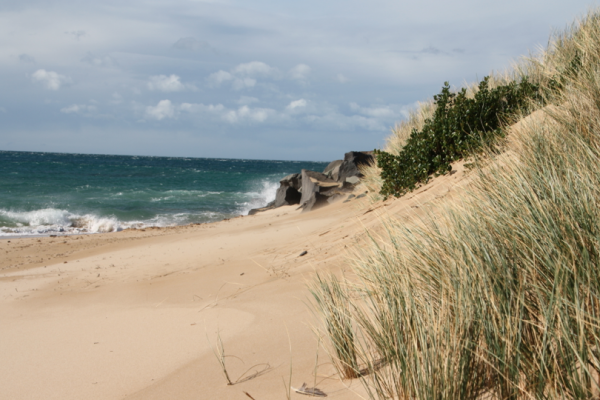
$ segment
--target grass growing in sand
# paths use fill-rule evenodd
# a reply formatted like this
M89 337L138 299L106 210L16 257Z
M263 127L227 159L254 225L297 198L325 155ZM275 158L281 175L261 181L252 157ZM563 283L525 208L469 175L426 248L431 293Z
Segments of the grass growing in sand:
M526 76L542 90L546 107L515 125L508 136L504 152L478 170L468 193L458 203L438 204L430 219L402 224L389 221L385 234L371 237L371 245L358 251L352 265L357 280L318 279L312 287L316 308L321 312L332 349L330 353L342 376L359 375L372 399L470 399L483 398L516 399L546 398L591 399L599 395L600 341L600 11L592 11L565 31L554 35L546 52L524 60L510 73L496 79L501 82ZM434 112L433 103L426 103L396 128L386 150L398 153L412 129L419 129ZM372 189L378 187L377 168L368 169L366 181Z

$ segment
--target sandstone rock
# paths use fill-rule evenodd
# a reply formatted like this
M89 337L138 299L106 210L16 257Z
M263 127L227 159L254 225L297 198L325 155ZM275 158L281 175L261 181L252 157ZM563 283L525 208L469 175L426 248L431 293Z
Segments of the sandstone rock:
M315 193L322 194L329 190L333 188L339 188L340 184L334 180L330 179L325 175L321 173L313 171L302 169L302 196L299 204L303 204Z
M280 187L283 186L289 186L299 191L302 186L302 177L300 173L294 173L296 174L291 174L287 176L280 180Z
M333 161L324 169L323 174L324 174L329 178L338 181L339 175L339 170L340 166L343 162L343 160L337 160Z
M333 189L340 188L341 184L329 178L325 174L313 171L302 169L302 190L300 203L303 208L303 212L307 212L327 204L328 197L326 194Z
M364 165L368 165L375 162L371 151L365 152L358 152L352 151L345 154L344 160L339 167L338 182L345 182L346 178L355 176L361 178L364 176L360 171L358 167Z
M299 191L293 187L289 186L284 186L283 183L277 191L275 203L274 202L274 207L278 207L286 205L292 205L299 204L301 199L301 193L297 192Z
M345 182L351 184L351 185L355 185L359 183L360 182L360 178L356 176L350 176L345 179Z

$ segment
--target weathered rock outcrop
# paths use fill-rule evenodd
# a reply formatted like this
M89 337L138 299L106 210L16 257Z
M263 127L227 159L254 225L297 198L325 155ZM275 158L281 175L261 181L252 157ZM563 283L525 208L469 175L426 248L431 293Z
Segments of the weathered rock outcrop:
M280 183L283 187L283 185L295 188L296 190L300 190L302 186L302 178L301 173L294 173L296 174L291 174L287 176L280 180Z
M362 178L363 176L359 169L360 166L372 164L374 161L373 152L358 152L352 151L347 153L346 152L343 162L340 164L339 169L338 180L341 182L345 182L346 178L351 177L355 177Z
M303 204L314 193L323 193L330 189L339 187L339 183L336 181L328 178L325 174L309 170L303 169L301 173L302 179L302 197L299 203Z
M299 204L301 200L301 194L299 191L302 186L302 178L301 174L291 174L280 180L280 186L277 191L275 200L274 207L279 207L285 205L292 205Z
M358 168L363 165L368 165L374 162L373 152L357 152L353 151L345 154L344 160L336 160L332 162L324 169L323 173L303 169L301 173L288 175L280 181L280 186L277 191L275 200L262 208L250 210L249 215L253 215L259 212L282 206L300 204L301 209L306 212L322 207L348 195L360 181L363 175Z
M274 207L278 207L286 205L294 205L300 203L301 195L295 188L291 187L287 187L281 186L277 191Z
M337 181L339 176L339 172L340 166L343 162L345 160L337 160L333 161L327 166L323 172L326 175L331 179Z
M331 190L340 188L340 183L332 179L328 178L325 174L313 171L302 169L302 195L300 203L303 208L303 212L307 212L321 207L324 205L328 204L328 194Z

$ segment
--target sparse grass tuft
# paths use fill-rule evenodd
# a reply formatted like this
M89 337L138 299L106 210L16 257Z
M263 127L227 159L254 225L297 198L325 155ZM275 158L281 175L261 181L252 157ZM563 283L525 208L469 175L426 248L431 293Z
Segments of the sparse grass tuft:
M243 361L238 357L230 355L226 355L220 332L217 332L216 337L216 342L214 346L211 343L207 332L207 340L220 366L222 372L228 386L248 381L256 378L267 373L271 370L270 364L266 363L256 364L247 369L234 381L231 380L229 374L226 363L226 359L228 357L237 359L243 363ZM252 374L248 372L253 371Z
M217 332L216 345L213 347L209 339L207 333L207 340L212 348L216 358L220 366L222 372L226 381L227 385L231 385L235 384L231 380L225 362L226 357L224 348L222 340L219 332Z
M317 275L317 283L310 289L316 302L317 310L324 316L327 332L333 349L332 356L336 368L341 377L349 379L358 377L358 366L356 356L355 341L349 307L349 301L347 289L343 286L335 276L331 276L326 280Z

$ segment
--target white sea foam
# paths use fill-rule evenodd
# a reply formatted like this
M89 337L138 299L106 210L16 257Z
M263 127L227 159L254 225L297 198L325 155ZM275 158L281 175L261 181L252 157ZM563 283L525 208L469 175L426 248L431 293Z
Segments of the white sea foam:
M19 212L19 211L0 210L0 216L3 220L11 222L10 225L17 225L15 226L0 226L0 235L39 235L55 233L89 233L112 232L122 230L121 224L114 218L99 217L92 215L78 215L65 210L49 208L39 210Z
M16 223L20 223L22 225L36 226L45 225L64 225L70 223L70 218L72 214L64 210L49 208L25 212L17 212L4 210L0 210L0 216Z
M246 215L251 209L264 207L269 203L275 200L276 196L277 189L279 188L279 182L275 181L263 180L257 186L257 190L252 192L244 193L245 197L249 197L251 199L241 204L240 205L240 211L242 215Z
M89 214L80 215L64 210L48 208L34 211L23 212L0 210L0 221L8 222L8 226L1 226L3 222L0 222L0 236L21 236L63 234L101 233L116 232L126 229L132 228L163 227L203 222L214 222L231 216L215 212L160 214L147 220L121 221L114 217L101 217Z
M71 225L65 229L68 231L75 230L79 230L79 232L99 233L110 232L115 232L124 229L123 224L115 218L99 217L88 214L71 220Z

